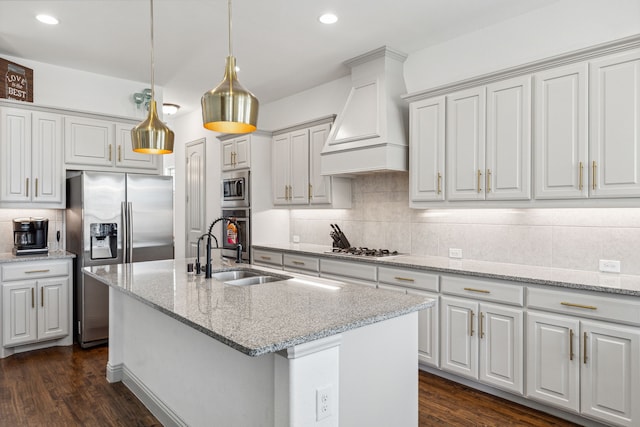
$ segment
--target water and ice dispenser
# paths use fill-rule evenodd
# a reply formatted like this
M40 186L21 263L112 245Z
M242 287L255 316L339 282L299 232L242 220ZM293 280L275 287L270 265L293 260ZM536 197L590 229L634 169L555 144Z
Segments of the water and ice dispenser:
M90 223L90 230L91 252L91 259L102 259L117 258L117 223Z

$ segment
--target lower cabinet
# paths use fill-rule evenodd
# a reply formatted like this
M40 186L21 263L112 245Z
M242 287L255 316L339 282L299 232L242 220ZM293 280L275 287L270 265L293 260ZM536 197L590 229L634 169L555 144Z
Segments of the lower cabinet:
M447 296L442 296L441 301L441 336L442 351L441 369L518 394L523 394L523 314L522 310L489 303Z
M640 400L640 331L636 328L611 324L607 322L584 320L569 316L530 312L527 319L527 344L529 349L527 360L527 397L537 400L611 424L625 426L637 425L640 408L637 404Z
M2 267L2 345L6 348L67 337L70 332L70 261L65 260L60 262L34 263L21 262L8 264ZM31 275L35 278L26 278Z

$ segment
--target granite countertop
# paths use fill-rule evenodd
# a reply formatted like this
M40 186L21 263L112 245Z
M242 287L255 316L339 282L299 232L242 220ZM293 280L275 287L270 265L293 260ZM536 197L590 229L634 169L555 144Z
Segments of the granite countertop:
M21 255L17 256L10 252L6 253L0 253L0 263L18 262L39 261L53 260L60 259L70 258L74 258L77 256L75 254L61 250L56 251L50 251L45 254Z
M249 356L255 356L278 351L297 345L430 307L435 301L419 296L407 295L360 285L318 278L243 264L231 267L214 260L214 270L221 271L236 268L249 268L261 270L268 274L285 275L291 279L250 286L226 285L214 279L205 279L203 274L198 275L188 274L186 270L186 260L164 260L114 265L86 267L84 273L184 323Z
M373 263L380 266L408 268L437 273L447 273L510 281L523 283L593 291L615 294L620 294L640 297L640 276L545 267L482 261L453 259L445 257L401 255L374 259L367 257L359 257L351 255L325 253L331 250L330 246L307 244L291 244L253 245L253 249L276 250L296 254L304 254L358 262Z

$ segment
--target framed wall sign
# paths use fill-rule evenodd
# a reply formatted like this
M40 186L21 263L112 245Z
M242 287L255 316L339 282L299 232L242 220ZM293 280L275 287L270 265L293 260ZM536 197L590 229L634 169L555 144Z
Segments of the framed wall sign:
M33 102L33 70L13 62L0 58L0 76L2 79L0 86L0 98L18 100L26 102Z

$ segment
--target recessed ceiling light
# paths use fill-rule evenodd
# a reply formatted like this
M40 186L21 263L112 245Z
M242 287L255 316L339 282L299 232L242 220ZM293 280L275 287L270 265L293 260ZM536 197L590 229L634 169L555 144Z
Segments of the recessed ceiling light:
M338 18L335 14L331 13L325 13L318 18L319 21L324 24L333 24L337 22Z
M48 15L44 14L40 14L36 16L36 19L41 22L50 25L56 25L60 22L55 17Z

